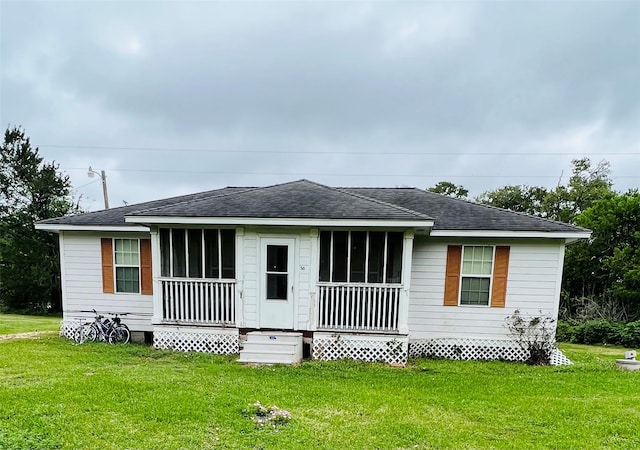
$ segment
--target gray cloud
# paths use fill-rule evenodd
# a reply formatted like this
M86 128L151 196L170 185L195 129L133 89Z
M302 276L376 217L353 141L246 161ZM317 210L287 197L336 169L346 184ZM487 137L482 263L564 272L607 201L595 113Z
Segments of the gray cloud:
M59 160L78 186L88 183L81 168L91 164L108 170L112 196L135 201L225 185L264 184L304 177L334 185L413 185L425 187L445 178L463 184L476 193L510 183L553 185L571 159L589 153L611 161L619 190L638 185L638 126L640 122L640 60L639 3L466 3L447 5L436 3L149 3L145 2L55 3L3 2L1 58L1 123L23 124L46 156ZM51 145L229 150L225 152L106 150L47 147ZM79 190L89 197L101 199L92 185Z

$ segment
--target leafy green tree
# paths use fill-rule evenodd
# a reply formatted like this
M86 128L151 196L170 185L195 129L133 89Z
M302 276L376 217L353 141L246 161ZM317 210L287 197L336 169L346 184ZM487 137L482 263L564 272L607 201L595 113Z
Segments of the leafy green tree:
M566 185L560 184L553 189L549 190L543 187L522 185L502 187L493 191L486 191L474 200L481 203L572 224L576 216L589 207L597 200L609 198L614 194L609 162L603 161L595 165L587 158L572 160L572 174Z
M57 238L46 232L35 230L34 225L36 221L65 215L78 210L77 206L72 202L70 179L59 172L57 164L44 161L37 148L32 148L29 139L21 127L13 127L6 130L3 143L0 147L0 304L4 309L31 311L60 310L61 305L59 263L59 252Z
M452 197L457 198L463 199L467 199L469 191L461 185L457 185L453 183L446 181L440 181L435 185L427 189L430 192L441 194Z
M506 186L493 191L489 191L485 192L476 198L477 202L500 208L509 209L513 211L525 213L538 216L545 216L542 206L549 192L543 187L520 185L515 186Z
M596 201L575 219L576 224L593 230L591 241L577 243L568 247L566 259L569 263L565 266L565 289L571 297L582 297L595 296L602 302L613 301L625 312L629 320L640 320L640 193L635 190L624 194L613 194L604 199Z
M559 185L553 190L549 191L541 206L542 215L553 220L569 223L573 223L575 218L598 200L609 198L614 195L609 162L602 161L595 165L587 158L572 160L573 169L567 185Z

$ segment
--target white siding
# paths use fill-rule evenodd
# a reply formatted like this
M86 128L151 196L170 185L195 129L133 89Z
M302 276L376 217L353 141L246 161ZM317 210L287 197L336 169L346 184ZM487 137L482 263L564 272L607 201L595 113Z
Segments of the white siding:
M469 242L461 241L454 242L420 236L415 236L409 312L409 327L411 339L453 338L503 339L508 337L505 318L517 309L523 314L540 315L540 311L545 315L555 316L559 300L560 276L564 245L563 241L540 240L502 241L498 242L478 241ZM474 306L443 306L447 245L468 243L490 245L510 245L510 255L505 308L497 308Z
M242 299L243 303L243 313L244 319L240 324L241 327L258 328L258 315L257 317L258 306L258 236L255 230L251 230L245 229L244 242L244 258L243 262L244 266L243 271L244 275Z
M82 312L95 309L100 313L130 313L122 319L132 331L152 331L153 295L127 294L104 294L102 284L101 237L149 238L150 234L140 233L114 233L106 234L71 232L61 232L61 261L63 296L63 313L64 319L70 320L81 317L92 317L92 313Z

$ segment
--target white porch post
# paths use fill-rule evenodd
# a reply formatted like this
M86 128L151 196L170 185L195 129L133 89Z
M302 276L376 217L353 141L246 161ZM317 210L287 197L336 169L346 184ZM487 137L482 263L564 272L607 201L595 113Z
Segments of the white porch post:
M408 324L409 312L410 288L412 266L414 231L412 230L408 230L404 232L403 249L402 274L403 289L401 290L398 311L399 312L398 323L399 333L404 334L409 334L409 328Z
M236 265L235 308L235 319L236 327L245 327L243 290L244 284L244 238L245 232L243 227L236 227Z
M150 231L151 239L152 267L153 291L153 309L152 324L159 324L163 318L163 303L162 284L160 280L161 274L161 266L160 243L159 233L157 227L153 227Z
M309 278L309 316L307 329L313 331L317 330L318 322L318 280L320 256L319 251L319 232L318 228L313 228L308 231L311 239L311 260Z

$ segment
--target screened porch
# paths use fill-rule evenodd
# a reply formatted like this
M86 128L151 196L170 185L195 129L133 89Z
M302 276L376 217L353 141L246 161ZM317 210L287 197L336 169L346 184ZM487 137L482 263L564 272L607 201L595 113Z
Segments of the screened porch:
M402 232L369 231L321 231L320 236L320 256L318 294L316 317L318 330L386 332L398 332L402 289L403 244L404 238Z
M236 322L235 236L234 229L202 229L163 228L159 229L161 274L159 279L162 307L161 323L180 324L215 326L234 326Z

